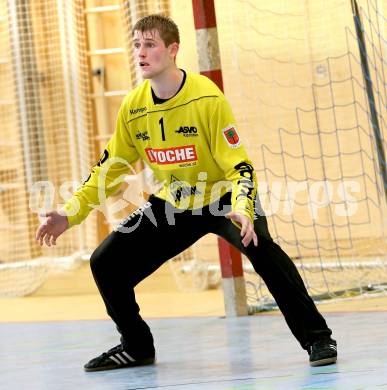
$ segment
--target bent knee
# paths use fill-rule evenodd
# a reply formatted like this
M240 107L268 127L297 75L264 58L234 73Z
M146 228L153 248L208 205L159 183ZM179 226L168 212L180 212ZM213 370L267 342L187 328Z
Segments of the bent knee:
M100 272L98 271L102 271L104 267L104 261L105 255L104 257L103 251L101 251L100 247L97 247L92 254L90 258L90 267L94 275L95 274Z

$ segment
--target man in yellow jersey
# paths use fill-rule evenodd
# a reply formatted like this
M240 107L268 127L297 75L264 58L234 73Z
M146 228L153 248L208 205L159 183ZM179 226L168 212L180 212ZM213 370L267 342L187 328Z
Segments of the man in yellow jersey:
M179 46L179 33L176 24L168 18L158 15L150 15L138 21L133 30L133 42L137 62L145 81L125 97L119 111L115 131L97 165L93 168L89 177L60 212L51 211L46 214L47 220L39 227L36 237L40 244L54 245L58 237L69 228L82 222L95 205L100 204L101 194L103 199L116 191L119 184L111 185L116 178L128 173L128 165L140 158L151 168L155 176L163 185L161 191L149 197L148 201L123 221L100 245L93 253L90 262L93 275L109 314L114 321L121 335L120 344L85 364L85 371L107 370L155 363L155 352L153 338L148 326L140 316L134 293L134 287L169 259L177 255L207 233L214 233L224 238L239 249L249 258L258 274L263 278L285 317L287 323L303 349L308 351L311 365L330 364L336 362L336 342L330 337L332 332L310 298L299 274L291 260L270 237L265 216L255 211L259 202L256 198L257 185L254 170L240 139L230 105L216 85L204 76L188 73L178 68L175 61Z

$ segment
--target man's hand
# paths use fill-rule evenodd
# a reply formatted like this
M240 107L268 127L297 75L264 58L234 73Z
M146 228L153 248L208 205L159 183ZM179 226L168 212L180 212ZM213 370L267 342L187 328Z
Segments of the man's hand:
M251 221L248 217L243 214L236 212L231 212L225 215L227 216L225 217L235 222L239 225L240 225L241 229L242 244L246 247L250 244L251 240L253 240L254 246L258 246L258 239L256 234L254 230L254 227Z
M44 241L47 246L56 245L56 240L69 226L67 217L58 213L57 211L51 211L40 215L43 217L47 217L46 221L41 224L37 230L36 235L36 242L37 240L42 247Z

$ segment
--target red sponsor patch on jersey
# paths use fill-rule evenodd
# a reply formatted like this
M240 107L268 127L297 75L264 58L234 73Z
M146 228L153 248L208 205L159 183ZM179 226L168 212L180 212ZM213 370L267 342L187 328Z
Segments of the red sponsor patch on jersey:
M145 151L147 155L150 162L155 163L160 165L169 164L173 164L186 162L197 161L197 155L195 145L189 145L185 146L160 149L146 148Z
M224 136L229 145L229 146L234 148L239 146L240 144L240 139L235 127L230 126L222 130Z

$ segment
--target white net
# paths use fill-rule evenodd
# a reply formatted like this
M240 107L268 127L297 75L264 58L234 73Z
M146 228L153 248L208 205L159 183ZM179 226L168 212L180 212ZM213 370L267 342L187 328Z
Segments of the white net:
M96 225L93 217L84 225L67 233L56 247L48 249L38 246L33 238L39 221L37 214L39 210L55 208L62 204L69 193L81 183L95 159L93 144L93 132L85 41L85 25L79 15L78 2L50 1L1 1L0 3L0 42L2 55L0 76L1 94L0 102L1 138L0 154L3 162L0 177L1 192L0 196L1 208L0 223L2 231L1 248L0 295L22 295L37 288L54 267L46 260L71 255L78 251L87 252L96 244ZM57 269L69 267L61 267L62 262L53 262Z
M231 101L257 172L262 206L268 217L273 237L291 256L299 269L311 294L317 298L345 296L387 288L386 195L386 183L383 179L386 161L377 148L376 126L382 135L381 146L386 155L386 33L385 2L370 0L359 1L359 10L364 32L365 48L360 49L364 55L362 60L350 2L332 1L328 4L324 1L289 2L284 0L268 3L249 1L228 0L217 2L217 17L226 95ZM262 281L251 274L251 268L247 263L246 268L250 303L257 305L273 301ZM374 101L370 97L366 79L370 80ZM364 59L369 63L370 75L365 74Z

